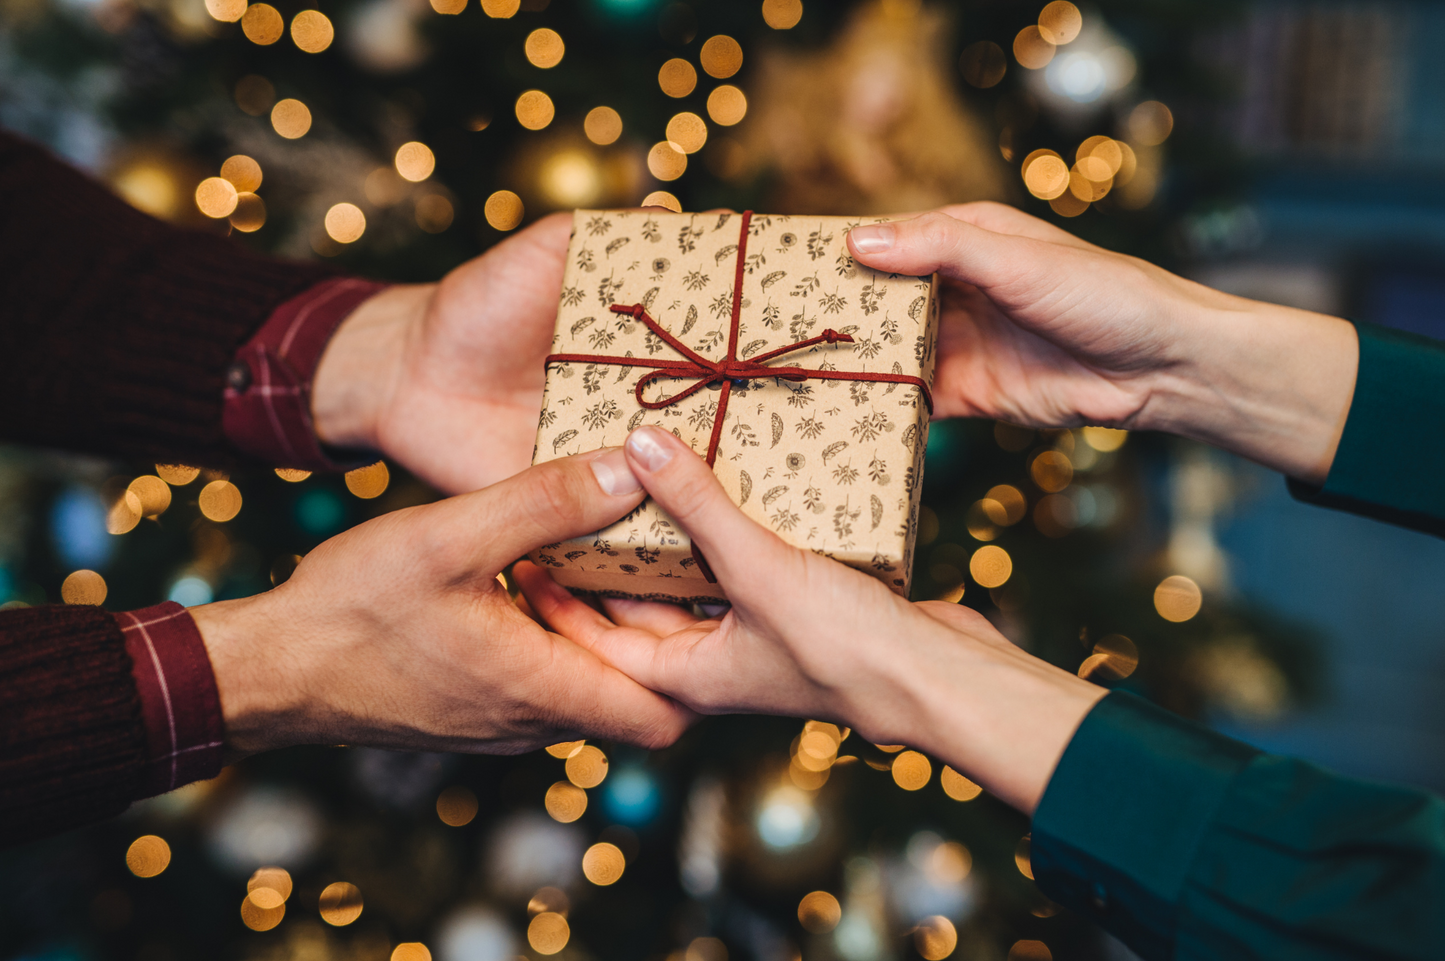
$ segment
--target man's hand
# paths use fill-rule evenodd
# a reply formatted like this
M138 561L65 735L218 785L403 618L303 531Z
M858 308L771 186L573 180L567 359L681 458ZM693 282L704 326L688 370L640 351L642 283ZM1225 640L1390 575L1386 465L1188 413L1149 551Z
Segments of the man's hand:
M989 202L952 206L910 220L856 228L849 234L849 248L860 262L875 269L921 275L940 273L942 318L934 394L939 416L984 416L1037 427L1096 425L1172 431L1229 449L1304 480L1322 482L1332 460L1352 397L1358 348L1352 325L1340 319L1221 294L1143 261L1101 249L1009 206Z
M478 489L519 472L530 463L544 383L543 359L551 341L571 223L569 215L559 214L545 218L449 273L439 284L392 287L362 304L341 324L322 358L314 381L312 406L318 437L331 445L376 449L443 491L454 493Z
M576 598L535 565L518 564L515 573L532 608L555 629L646 686L669 695L702 714L757 712L827 719L853 727L870 742L909 744L941 757L1009 803L1031 812L1076 726L1106 691L1019 651L973 610L943 603L909 604L875 579L807 551L797 550L745 516L730 500L704 461L664 429L645 427L633 432L625 447L632 472L700 547L733 605L722 619L700 619L678 606L622 600L605 600L606 616Z
M192 610L215 671L231 758L293 744L351 744L417 750L514 753L577 737L609 738L653 748L671 743L691 721L688 710L644 688L585 649L544 629L520 610L497 580L498 571L534 547L601 528L634 509L644 496L619 449L548 462L482 491L384 515L337 536L307 555L288 582L265 594Z

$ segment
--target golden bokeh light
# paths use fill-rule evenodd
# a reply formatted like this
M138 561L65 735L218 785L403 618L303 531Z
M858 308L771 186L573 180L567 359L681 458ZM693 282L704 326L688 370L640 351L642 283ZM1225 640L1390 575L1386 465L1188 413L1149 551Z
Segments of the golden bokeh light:
M221 177L210 177L200 182L195 191L195 202L202 214L214 219L227 218L235 209L237 205L238 193L235 187L227 180Z
M584 790L567 781L560 781L553 784L546 793L544 804L546 810L553 819L562 823L570 823L576 821L585 813L588 803L588 795Z
M1052 961L1052 953L1045 943L1037 940L1019 940L1010 949L1006 961Z
M231 225L237 230L247 233L255 232L265 225L266 217L266 208L263 200L256 193L245 192L238 195L236 208L230 218Z
M609 763L605 754L595 746L585 745L581 750L567 759L565 769L568 780L579 788L592 788L602 783L607 775Z
M1105 163L1097 158L1090 157L1076 164L1070 171L1069 191L1077 199L1087 204L1096 202L1106 196L1112 186L1112 178L1108 176ZM1102 182L1095 179L1095 175L1102 176Z
M524 51L529 62L536 67L547 69L557 66L563 59L565 52L565 44L559 33L549 28L539 28L532 31L525 40Z
M681 112L672 117L667 126L666 133L668 141L679 147L687 154L694 154L705 145L707 138L707 127L705 121L693 112Z
M204 0L207 11L215 20L223 22L234 22L242 18L247 9L248 0Z
M406 180L412 182L420 182L429 178L433 173L436 163L433 151L426 144L414 141L403 144L396 152L394 162L397 173Z
M143 517L153 517L162 514L171 504L171 493L170 488L163 479L155 475L143 475L131 481L126 490L134 492L140 501Z
M348 202L342 202L332 206L325 215L324 224L327 235L336 242L346 244L360 239L366 228L366 218L360 208Z
M108 593L108 587L103 577L95 571L83 569L72 572L64 580L61 587L61 597L64 604L98 606L103 603Z
M247 897L254 904L263 910L272 910L284 904L286 899L277 891L273 888L262 886L249 891Z
M1145 101L1136 106L1128 116L1127 127L1131 139L1138 144L1144 146L1156 146L1164 142L1172 132L1174 122L1172 113L1166 105L1158 101Z
M1006 509L999 503L989 498L985 498L974 502L970 507L966 516L966 525L971 537L981 541L993 541L998 535L998 528L1004 525L1008 515Z
M1202 591L1196 582L1190 578L1182 575L1173 575L1166 578L1156 587L1153 597L1155 607L1160 616L1166 620L1177 623L1188 621L1198 613L1202 605Z
M789 765L787 773L791 783L798 788L805 791L817 791L827 782L831 774L831 766L827 766L819 770L809 770L800 766L798 757L794 756Z
M389 471L384 461L379 461L373 464L347 472L345 476L345 484L351 493L360 499L373 499L384 493L389 484Z
M623 131L623 121L618 112L611 107L599 106L589 111L584 120L584 132L590 141L600 146L610 145L619 139Z
M355 885L348 882L333 882L324 888L319 899L319 911L323 920L334 926L342 926L349 925L360 917L364 907L361 892Z
M289 898L293 889L293 882L289 872L280 867L268 866L259 868L254 872L248 880L247 886L248 896L253 895L260 889L268 889L276 894L282 902Z
M315 54L323 51L330 47L334 39L335 33L331 20L324 14L316 10L303 10L293 18L290 30L292 39L296 46L304 52Z
M436 809L439 819L445 824L452 827L460 827L470 823L476 816L478 809L478 800L474 792L463 786L452 786L443 790L439 795L436 802Z
M269 573L272 585L277 587L289 579L301 562L302 556L295 554L283 554L272 563Z
M250 929L256 931L268 931L279 925L284 918L286 909L284 903L279 904L271 908L263 908L249 895L241 902L240 913L243 923Z
M930 781L932 770L931 764L924 754L912 750L902 752L895 758L891 767L892 777L897 785L906 791L916 791L922 789Z
M251 116L259 116L267 112L275 101L275 89L271 82L265 78L257 75L246 75L238 81L234 90L234 98L239 109Z
M515 114L519 123L525 128L534 131L546 128L555 117L555 108L552 100L545 92L538 90L527 90L520 95L515 104Z
M435 193L427 193L417 199L414 212L417 225L426 233L439 234L449 228L455 219L455 210L450 200L445 196Z
M777 30L791 29L800 21L803 15L803 3L799 0L763 0L762 7L762 15L766 24L771 28Z
M981 794L982 788L950 767L945 765L940 775L940 783L946 795L956 801L964 802L973 800Z
M407 195L407 183L396 172L394 166L376 167L366 178L363 185L363 192L370 203L383 208L394 206Z
M625 869L625 857L620 849L616 845L606 842L599 842L588 848L583 857L582 864L583 874L593 885L608 886L621 879Z
M586 744L585 739L576 741L560 742L546 747L545 750L550 756L561 759L566 759L576 755Z
M640 206L645 207L655 206L664 208L676 213L682 212L682 206L679 199L668 191L659 190L650 192L640 201Z
M482 9L487 16L492 18L505 19L513 17L520 10L520 0L480 0Z
M1016 59L1021 66L1027 69L1041 69L1051 62L1057 50L1056 46L1044 38L1038 26L1032 25L1026 27L1017 34L1013 43L1013 51Z
M246 155L235 155L228 158L220 167L220 176L231 183L237 192L255 192L263 183L263 172L258 162Z
M1030 474L1036 485L1046 492L1055 493L1066 489L1073 480L1073 466L1067 455L1057 450L1049 450L1041 453L1034 458L1030 466Z
M1139 654L1137 647L1132 640L1122 635L1115 634L1102 637L1094 646L1092 652L1081 664L1077 674L1081 677L1099 683L1107 683L1127 678L1137 669Z
M697 72L689 61L681 58L672 58L664 63L658 72L658 82L663 94L673 98L679 98L687 96L693 92L697 83Z
M393 950L390 957L390 961L432 961L432 955L429 949L422 942L404 942L397 945Z
M1050 150L1037 150L1028 155L1021 168L1023 179L1026 187L1032 195L1041 199L1050 200L1062 195L1068 188L1070 169L1061 156Z
M833 930L841 920L841 906L837 898L829 892L818 890L805 895L800 901L797 911L799 922L809 933L820 934Z
M1076 161L1075 169L1086 180L1095 185L1103 185L1104 192L1111 183L1114 172L1107 158L1091 154ZM1100 199L1104 194L1100 193L1095 198L1086 197L1083 199Z
M663 181L672 181L682 176L687 167L687 155L675 144L667 140L657 142L650 150L647 159L648 168L654 177Z
M1048 538L1059 538L1065 536L1078 525L1078 510L1073 500L1062 494L1049 494L1041 499L1035 506L1033 517L1037 529Z
M152 835L144 835L133 841L127 850L125 858L127 868L136 876L142 878L154 877L165 871L171 860L171 851L167 842L158 836Z
M538 889L529 900L527 907L528 915L531 916L550 911L566 917L570 909L570 901L565 892L558 888L550 886L545 886Z
M1020 873L1031 880L1034 879L1031 863L1031 835L1025 835L1016 846L1014 856L1015 864Z
M217 480L209 483L201 490L198 500L199 509L207 519L218 522L225 522L231 520L240 512L242 505L242 497L238 488L227 480Z
M906 745L891 745L875 744L874 747L885 753L897 753L903 750Z
M692 940L683 954L680 961L728 961L728 952L726 946L720 939L713 937L700 937Z
M1123 186L1131 182L1138 168L1138 159L1136 154L1128 144L1121 141L1113 141L1122 156L1115 178L1116 185Z
M926 871L932 880L948 884L956 884L962 882L972 870L972 856L968 849L958 842L949 841L938 845L927 859Z
M249 6L241 18L242 28L246 38L259 45L270 45L276 43L282 36L285 30L284 20L276 8L266 3L257 3Z
M1083 19L1078 7L1067 0L1054 0L1043 8L1039 16L1038 27L1042 38L1054 45L1064 45L1076 39L1082 29Z
M1111 178L1118 174L1123 164L1125 146L1111 138L1100 136L1088 138L1081 146L1076 159L1081 160L1090 157L1095 158L1103 162L1107 171L1107 176Z
M742 121L746 115L748 107L747 100L742 90L735 86L724 84L716 88L709 96L707 102L708 115L714 122L722 126L732 126Z
M994 520L1001 526L1010 526L1019 522L1027 515L1027 502L1025 497L1017 488L1010 485L996 485L987 491L985 498L999 505L1004 510L1004 516L1002 520Z
M1095 450L1101 452L1109 452L1117 450L1124 444L1128 436L1128 430L1123 430L1093 426L1089 426L1082 429L1083 440Z
M570 928L565 917L555 912L544 912L534 916L528 926L527 935L528 943L537 953L548 956L556 954L565 948L570 938Z
M292 98L288 98L277 102L271 110L270 116L272 125L277 134L287 139L300 139L310 130L312 123L312 116L308 107L300 101Z
M1050 207L1056 214L1068 218L1076 217L1084 213L1090 206L1090 202L1081 199L1069 189L1059 196L1049 201Z
M988 89L997 85L1004 78L1007 68L1007 59L1002 47L991 41L978 41L966 47L960 57L960 70L966 82L977 88Z
M544 161L537 177L539 187L556 206L573 208L587 205L594 201L604 187L602 173L589 153L576 149L563 149L554 153Z
M717 79L725 79L731 77L739 71L743 62L743 51L740 45L734 38L724 35L718 35L710 38L703 44L699 54L699 62L705 72L710 76Z
M277 468L273 471L279 478L288 483L298 483L307 479L312 475L312 471L288 468Z
M1000 587L1007 582L1012 573L1012 561L1010 555L1003 548L996 545L987 545L974 552L969 563L969 571L975 582L988 589Z
M499 231L509 231L521 224L525 212L523 202L517 194L509 190L498 190L489 196L484 207L485 218L490 226Z
M143 507L139 495L132 491L124 490L107 511L106 527L109 534L121 535L132 531L144 516Z
M430 5L435 12L446 15L457 15L461 13L465 10L467 4L467 0L430 0Z
M184 465L164 464L155 464L156 473L171 486L184 486L196 479L200 472L199 468Z
M956 929L952 922L942 916L937 915L925 918L913 931L915 948L926 961L941 961L953 953L957 946L958 937Z

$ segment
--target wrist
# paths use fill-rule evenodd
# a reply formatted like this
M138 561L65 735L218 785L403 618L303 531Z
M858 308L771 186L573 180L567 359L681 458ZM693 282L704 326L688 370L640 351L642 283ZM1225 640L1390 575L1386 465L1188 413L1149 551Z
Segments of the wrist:
M437 285L398 285L384 289L357 306L336 329L317 366L311 389L311 412L317 436L324 444L347 448L380 449L379 424L399 385L408 336L419 328Z
M1350 409L1358 363L1358 340L1353 325L1342 319L1286 307L1220 295L1219 301L1195 311L1181 328L1190 331L1189 344L1179 362L1161 372L1143 428L1174 433L1227 450L1304 481L1320 484L1327 476Z
M275 609L277 593L273 592L248 598L218 602L189 610L204 643L215 677L225 732L225 764L250 755L303 742L299 717L303 701L296 689L297 678L281 628L283 624Z

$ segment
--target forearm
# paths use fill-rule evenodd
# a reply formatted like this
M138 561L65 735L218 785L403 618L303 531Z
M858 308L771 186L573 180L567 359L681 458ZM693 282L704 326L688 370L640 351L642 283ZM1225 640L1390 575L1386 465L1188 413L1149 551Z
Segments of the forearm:
M1323 484L1333 461L1348 416L1355 387L1359 348L1354 326L1340 318L1238 298L1220 296L1204 305L1191 300L1173 307L1170 322L1181 334L1177 360L1161 370L1140 426L1186 436L1232 452L1308 483Z
M237 349L278 304L333 272L322 266L266 259L216 235L178 229L141 213L35 145L0 132L0 296L0 353L10 365L0 378L0 405L6 412L0 435L12 440L129 457L225 466L236 458L222 430L222 398L227 372Z

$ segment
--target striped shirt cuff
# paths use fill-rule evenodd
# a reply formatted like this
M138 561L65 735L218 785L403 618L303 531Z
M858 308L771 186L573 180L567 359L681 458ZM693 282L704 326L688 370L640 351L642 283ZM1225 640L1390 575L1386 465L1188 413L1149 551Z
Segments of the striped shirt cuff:
M137 798L151 797L195 781L216 777L221 768L224 733L218 692L211 664L198 628L188 611L178 603L168 601L156 606L112 615L123 633L139 695L145 729L146 751Z
M363 456L355 463L339 461L325 450L317 437L311 414L311 388L317 367L331 337L344 319L360 304L389 285L354 278L334 278L321 282L279 306L250 340L237 353L227 375L222 418L223 431L231 444L242 452L274 466L316 471L346 470L376 459Z

